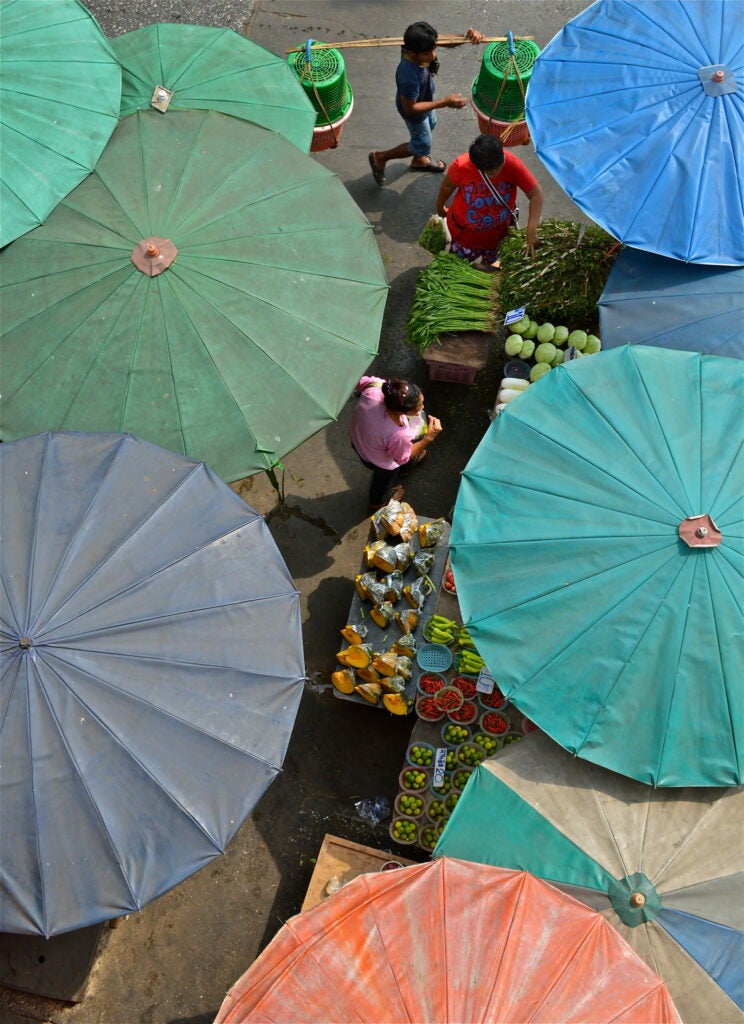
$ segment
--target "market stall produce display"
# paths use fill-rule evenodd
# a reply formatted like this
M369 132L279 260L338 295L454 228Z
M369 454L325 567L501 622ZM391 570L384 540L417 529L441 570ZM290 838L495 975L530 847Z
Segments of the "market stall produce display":
M440 334L473 331L491 332L497 325L499 277L472 267L459 257L447 252L441 252L419 274L407 326L407 340L423 354L430 345L437 343Z
M331 676L335 696L403 715L412 711L416 695L416 682L413 671L415 658L420 645L426 642L423 628L436 603L447 557L450 526L445 520L418 517L408 503L393 501L371 517L371 539L364 549L360 572L354 582L355 592L345 626L340 630L344 643L336 654L338 666Z
M546 217L539 225L540 244L532 257L525 252L526 231L512 229L502 243L500 256L501 268L498 285L500 309L506 311L528 305L532 319L540 323L548 321L560 311L560 323L591 324L596 321L596 306L613 265L618 246L615 239L598 226Z

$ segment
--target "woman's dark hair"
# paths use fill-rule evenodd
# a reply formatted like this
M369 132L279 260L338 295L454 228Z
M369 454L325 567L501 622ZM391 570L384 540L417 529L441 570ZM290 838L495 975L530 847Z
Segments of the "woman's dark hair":
M495 136L487 134L480 134L471 145L468 152L472 163L480 170L484 172L491 171L501 166L504 161L504 152L502 142Z
M382 389L386 409L392 412L401 413L408 413L417 408L422 395L421 389L415 385L395 378L383 382Z
M406 29L403 38L403 49L415 53L425 53L435 48L439 34L428 22L420 21L412 24Z

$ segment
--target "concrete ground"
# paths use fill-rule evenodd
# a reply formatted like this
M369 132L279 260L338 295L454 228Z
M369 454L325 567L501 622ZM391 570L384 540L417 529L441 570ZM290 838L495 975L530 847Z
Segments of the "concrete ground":
M283 770L224 855L163 897L102 935L85 999L73 1005L0 988L0 1021L40 1020L64 1024L204 1024L212 1020L226 991L288 918L299 910L324 833L329 832L372 846L395 851L384 824L372 829L357 816L355 800L381 794L392 800L412 721L334 699L328 685L365 538L368 474L350 450L345 436L349 405L337 421L286 458L285 500L282 505L264 477L256 476L234 485L247 502L266 516L302 597L307 684ZM404 161L388 165L386 187L377 187L369 172L367 152L406 140L393 104L396 47L346 50L345 58L356 107L338 148L315 156L338 175L373 225L391 286L375 370L408 378L425 387L427 409L442 419L445 431L427 460L406 482L408 500L424 516L448 515L454 504L460 474L487 427L500 375L500 346L495 343L489 363L474 385L427 384L425 363L404 341L404 328L418 273L430 258L415 242L434 205L439 177L407 173ZM441 32L460 32L472 25L487 34L530 34L543 47L565 22L589 4L582 0L435 0L426 4L410 0L87 0L87 5L110 37L161 20L231 27L278 54L310 37L326 41L399 35L412 20L430 19ZM465 149L479 131L470 107L441 111L433 155L449 160ZM440 51L439 91L468 93L479 66L479 47ZM538 176L547 194L544 215L583 219L527 146L516 151Z

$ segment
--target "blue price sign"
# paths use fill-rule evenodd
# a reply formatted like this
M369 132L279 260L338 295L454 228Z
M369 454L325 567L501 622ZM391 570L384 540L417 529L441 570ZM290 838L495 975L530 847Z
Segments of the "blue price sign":
M520 321L525 314L526 310L526 306L511 310L507 312L504 321L504 325L507 325Z

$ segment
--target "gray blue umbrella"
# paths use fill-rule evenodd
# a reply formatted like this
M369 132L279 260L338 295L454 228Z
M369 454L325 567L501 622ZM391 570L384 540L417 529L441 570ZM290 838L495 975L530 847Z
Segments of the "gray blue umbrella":
M299 596L264 520L203 465L126 434L44 434L0 445L3 598L0 625L0 931L53 935L136 910L220 854L280 770L302 691L304 675Z
M627 247L618 254L599 302L600 332L604 349L626 344L642 344L744 359L744 268L708 266L688 263Z

